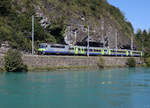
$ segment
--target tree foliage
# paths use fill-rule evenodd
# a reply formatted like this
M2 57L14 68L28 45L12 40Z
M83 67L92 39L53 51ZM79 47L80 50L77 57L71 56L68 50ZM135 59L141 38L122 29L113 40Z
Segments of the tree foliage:
M147 66L150 67L150 57L146 57L145 60L144 60Z
M144 52L145 57L150 57L150 31L138 29L136 33L135 34L136 40L138 44L136 45L138 45L138 49L141 50L145 51Z
M0 15L2 16L6 16L10 13L11 5L10 0L1 0L0 3Z
M13 49L9 50L4 58L5 62L5 66L4 64L5 68L5 70L8 72L25 72L29 69L27 69L27 65L25 65L23 64L22 55L19 51L15 50L11 50Z
M100 56L97 64L100 69L104 68L105 66L105 62L104 58L103 58Z
M136 65L136 60L133 58L129 58L128 57L127 62L128 67L135 67Z

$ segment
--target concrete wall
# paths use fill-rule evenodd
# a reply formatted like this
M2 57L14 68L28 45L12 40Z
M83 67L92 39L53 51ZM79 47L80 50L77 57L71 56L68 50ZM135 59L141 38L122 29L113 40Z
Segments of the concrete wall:
M30 67L59 67L77 66L82 66L80 67L85 66L97 66L97 65L99 58L100 57L91 56L93 57L79 56L37 56L39 55L34 56L28 55L24 55L23 57L24 63L28 65ZM105 56L104 58L103 56L105 63L105 65L108 66L125 66L128 58L130 57L109 57ZM0 66L2 67L4 63L3 60L3 55L0 55ZM139 57L134 58L136 59L137 63L141 62Z

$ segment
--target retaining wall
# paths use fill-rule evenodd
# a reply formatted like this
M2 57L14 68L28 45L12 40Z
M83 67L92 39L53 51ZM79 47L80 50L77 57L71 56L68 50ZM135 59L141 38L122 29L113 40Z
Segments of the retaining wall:
M86 66L88 67L93 66L97 66L99 59L99 57L95 56L85 57L87 56L40 56L36 55L34 56L28 55L24 55L23 58L24 63L28 65L28 66L33 68L40 67L62 67L75 66L79 67ZM101 57L103 58L105 62L105 66L126 66L127 59L130 57L113 57L103 56L105 57ZM4 63L3 60L4 62L3 58L3 55L0 55L0 66L2 67ZM141 61L139 57L135 57L137 63L140 63Z

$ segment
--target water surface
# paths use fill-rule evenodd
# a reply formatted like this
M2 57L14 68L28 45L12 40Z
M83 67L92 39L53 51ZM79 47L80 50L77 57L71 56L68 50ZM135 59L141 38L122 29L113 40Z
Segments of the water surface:
M150 108L150 69L146 68L134 68L130 69L126 68L120 68L118 69L94 70L74 70L46 72L12 73L0 73L0 108Z

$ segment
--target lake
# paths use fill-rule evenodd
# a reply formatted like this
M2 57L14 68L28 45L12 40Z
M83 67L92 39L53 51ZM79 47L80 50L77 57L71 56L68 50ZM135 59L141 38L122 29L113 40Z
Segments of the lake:
M84 70L62 70L47 72L40 72L18 73L0 73L0 108L150 108L150 68L114 68L116 69L92 70L94 69Z

